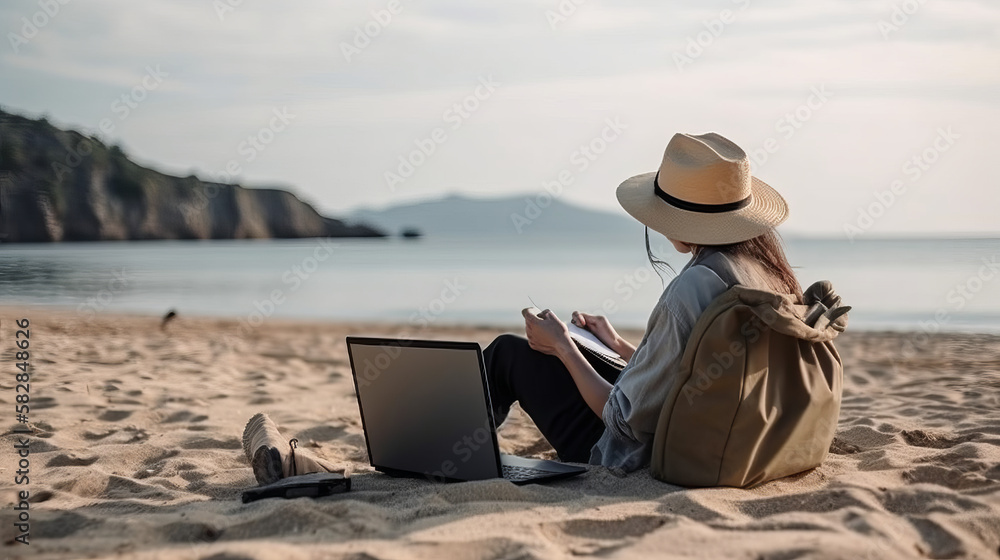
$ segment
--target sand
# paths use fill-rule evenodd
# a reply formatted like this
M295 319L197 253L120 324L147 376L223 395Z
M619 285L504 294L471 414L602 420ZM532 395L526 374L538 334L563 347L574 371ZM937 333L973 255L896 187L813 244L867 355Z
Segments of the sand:
M381 325L270 321L237 339L233 322L181 315L162 332L155 317L100 314L89 319L71 312L0 309L2 457L0 464L1 556L15 558L190 558L219 560L253 558L439 559L608 557L745 558L998 558L1000 545L1000 336L847 333L837 340L846 369L844 405L832 451L821 468L751 489L685 489L655 481L645 470L626 475L597 466L581 477L542 485L517 486L501 480L456 484L390 478L369 467L344 340L344 335L391 335L414 330ZM351 472L352 492L320 499L268 500L242 505L240 492L255 483L239 442L244 423L256 411L268 412L284 433ZM30 485L15 486L13 357L13 320L25 315L31 320L31 390ZM554 454L525 415L515 410L499 432L504 451L549 458ZM484 346L504 329L485 327L435 327L419 330L420 337L479 341ZM30 490L30 546L14 541L15 490Z

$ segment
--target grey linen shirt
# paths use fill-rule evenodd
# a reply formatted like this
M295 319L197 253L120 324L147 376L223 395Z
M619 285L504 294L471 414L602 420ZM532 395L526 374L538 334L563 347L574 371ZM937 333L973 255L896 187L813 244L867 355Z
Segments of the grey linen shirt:
M750 279L752 284L758 284L757 277L746 274L726 255L705 249L691 260L667 286L650 315L644 336L614 385L603 410L604 432L592 449L589 463L631 471L648 466L651 458L652 440L664 401L676 382L678 369L689 337L697 320L712 301L734 283L746 284L745 280ZM730 278L728 283L722 276Z

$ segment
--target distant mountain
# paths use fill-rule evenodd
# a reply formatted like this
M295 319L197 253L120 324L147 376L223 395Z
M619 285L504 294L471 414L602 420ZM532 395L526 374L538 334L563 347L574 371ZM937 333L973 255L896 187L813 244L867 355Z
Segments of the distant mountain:
M359 209L347 214L348 219L370 224L395 234L407 228L414 228L426 235L477 235L490 236L519 234L528 235L635 235L642 227L626 215L589 209L536 194L484 199L452 195L438 199L409 204L396 205L381 209Z
M134 163L116 146L108 147L99 140L76 132L59 130L44 119L35 120L0 111L0 242L29 242L164 239L207 239L337 237L363 237L384 236L379 230L363 225L352 225L321 215L311 206L286 190L247 188L236 185L201 181L195 176L182 177L170 176Z

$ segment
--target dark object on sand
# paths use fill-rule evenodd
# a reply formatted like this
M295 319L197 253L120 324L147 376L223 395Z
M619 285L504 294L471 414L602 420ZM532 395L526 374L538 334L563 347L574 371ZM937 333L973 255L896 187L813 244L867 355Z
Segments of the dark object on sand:
M349 491L351 486L351 479L340 473L316 473L287 477L269 485L248 489L242 493L242 502L246 503L265 498L286 498L309 497L316 498Z
M424 234L417 229L412 227L408 227L401 230L400 236L406 239L414 239L419 238Z
M164 315L161 321L161 325L160 326L161 330L165 330L167 323L176 317L178 315L174 309L171 309Z

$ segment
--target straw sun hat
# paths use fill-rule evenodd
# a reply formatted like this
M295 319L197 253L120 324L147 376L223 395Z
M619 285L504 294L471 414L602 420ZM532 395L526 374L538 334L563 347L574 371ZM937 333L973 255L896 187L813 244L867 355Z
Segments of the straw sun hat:
M780 194L767 184L751 175L748 155L733 142L716 133L693 135L679 133L674 135L667 146L659 170L628 178L617 189L617 200L627 212L643 224L671 239L699 245L719 245L741 242L763 234L786 219L788 214L787 204Z

